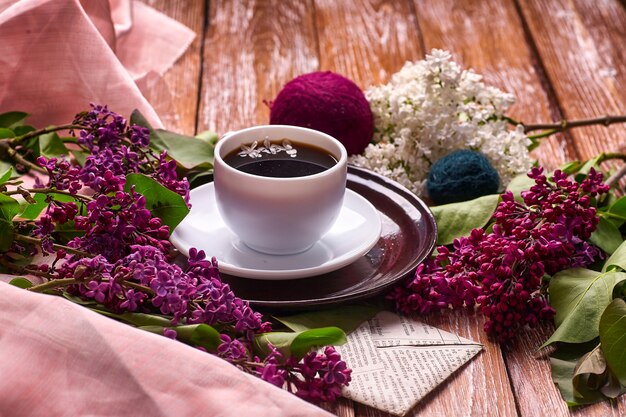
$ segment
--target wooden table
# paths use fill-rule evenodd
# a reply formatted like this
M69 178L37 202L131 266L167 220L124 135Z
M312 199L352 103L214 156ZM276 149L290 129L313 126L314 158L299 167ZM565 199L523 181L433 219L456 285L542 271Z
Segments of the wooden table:
M332 70L345 75L363 87L387 81L408 60L418 60L433 48L449 49L459 63L484 75L486 82L515 94L519 100L509 116L524 122L543 122L626 113L626 9L620 0L223 0L150 0L146 2L193 29L198 35L189 50L165 76L164 83L151 89L148 97L170 129L190 134L209 129L220 132L268 122L269 111L263 100L271 100L286 82L300 74L317 70ZM430 324L483 343L486 350L428 396L409 414L419 416L626 416L626 396L611 403L602 403L570 412L552 382L548 360L535 357L536 348L551 334L551 327L525 332L513 345L503 348L489 341L482 330L484 320L480 315L455 313L426 318ZM567 160L590 158L602 151L626 151L626 127L617 125L607 128L599 126L582 128L549 138L533 154L545 167L552 168ZM341 416L383 416L387 414L345 400L326 408Z

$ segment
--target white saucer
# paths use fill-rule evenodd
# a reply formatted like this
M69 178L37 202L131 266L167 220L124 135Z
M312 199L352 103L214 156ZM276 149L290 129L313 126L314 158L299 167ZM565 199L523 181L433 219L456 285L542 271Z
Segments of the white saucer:
M271 255L258 252L247 247L226 227L217 210L213 183L208 183L191 191L190 196L192 208L189 214L176 228L171 236L172 243L187 256L191 247L204 250L208 257L215 256L218 260L220 271L234 276L267 280L282 280L308 277L327 273L343 267L355 261L369 251L379 239L381 231L381 221L378 212L370 202L352 190L346 189L343 207L335 224L327 234L310 249L304 252L292 255Z

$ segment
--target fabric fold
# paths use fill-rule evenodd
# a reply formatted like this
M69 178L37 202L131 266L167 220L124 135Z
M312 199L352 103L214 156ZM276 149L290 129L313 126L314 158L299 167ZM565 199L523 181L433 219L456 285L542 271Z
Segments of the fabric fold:
M38 415L57 416L197 416L201 415L222 416L264 415L277 417L300 416L330 416L326 412L297 398L291 394L238 370L221 359L158 335L138 330L100 315L59 297L37 294L0 282L0 359L0 399L0 414L14 417Z
M128 116L135 109L139 109L155 127L163 127L160 118L142 94L135 81L149 73L163 75L184 52L195 37L195 33L183 25L142 3L128 0L113 0L111 7L104 1L54 0L26 0L11 2L0 0L0 64L3 69L0 73L0 112L19 110L30 113L29 123L37 127L71 122L75 114L88 108L89 103L107 104L113 111Z

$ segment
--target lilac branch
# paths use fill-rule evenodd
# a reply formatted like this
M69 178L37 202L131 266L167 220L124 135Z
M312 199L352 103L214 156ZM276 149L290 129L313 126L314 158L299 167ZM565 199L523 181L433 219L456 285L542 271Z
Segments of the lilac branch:
M53 248L56 250L62 249L68 253L70 253L85 257L92 257L92 255L87 252L82 251L68 246L57 244L53 244ZM41 239L31 237L19 234L14 234L14 240L35 245L41 247L43 243Z
M620 115L616 116L609 115L601 117L589 119L575 120L571 121L564 119L559 122L553 123L527 124L522 123L525 133L538 130L549 130L554 131L550 134L563 131L572 128L594 125L601 125L608 126L612 124L626 122L626 115Z

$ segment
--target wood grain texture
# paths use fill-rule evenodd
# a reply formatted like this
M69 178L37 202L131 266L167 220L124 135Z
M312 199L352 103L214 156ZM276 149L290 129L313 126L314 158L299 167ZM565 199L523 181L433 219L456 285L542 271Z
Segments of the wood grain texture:
M626 112L624 93L615 88L615 82L626 80L626 67L623 60L624 52L621 47L626 39L624 29L626 15L622 6L614 1L604 1L592 4L582 1L520 1L520 5L543 64L553 87L560 107L565 117L572 119L584 118L611 113L622 114ZM549 361L535 359L535 351L552 333L551 327L530 333L505 354L521 416L567 415L582 416L613 416L626 415L626 397L610 403L606 402L572 410L568 409L550 378ZM589 158L603 151L626 151L626 128L622 126L598 127L573 129L568 136L574 141L581 158Z
M190 28L196 33L196 37L188 49L175 64L160 80L155 80L151 88L144 92L149 102L153 103L166 128L186 134L195 134L196 128L197 103L198 99L201 57L200 53L203 40L203 30L206 4L206 0L179 1L157 0L144 0L144 2Z
M251 0L233 0L229 1L211 1L209 7L209 27L205 38L201 100L198 118L198 130L212 129L219 133L269 122L269 111L263 100L272 100L283 85L297 75L318 69L317 48L314 29L312 6L309 1Z
M353 80L363 88L388 81L391 75L399 70L405 62L420 59L423 55L415 16L408 0L367 0L351 1L315 0L315 9L320 51L320 69L325 70L332 70L342 74Z
M583 0L520 0L520 6L546 70L564 114L567 118L576 119L614 114L626 114L626 94L623 87L626 82L626 52L624 48L626 41L626 9L616 0L605 0L594 2ZM626 125L616 125L609 128L599 126L580 128L570 132L582 157L589 158L603 151L626 151Z
M456 416L492 416L496 417L517 416L513 394L510 387L506 369L499 346L489 341L483 330L484 319L482 315L465 312L447 312L417 319L444 330L483 344L485 349L474 358L457 371L447 380L426 396L407 416L441 417ZM356 404L356 416L389 417L390 415L360 404Z
M325 403L320 405L320 407L333 414L339 417L355 417L354 402L345 398L341 398L333 403Z
M406 60L420 59L423 55L417 23L411 3L401 1L375 1L369 0L342 2L315 0L315 9L320 49L321 68L336 71L349 77L362 87L387 81L391 74L399 70ZM485 343L485 351L430 395L417 406L414 415L472 415L481 416L492 410L482 407L487 404L490 393L497 392L502 404L498 412L504 416L515 415L514 401L499 347L486 342L480 321L475 317L451 315L433 317L439 326L456 334L459 329L461 335ZM381 416L388 415L366 406L356 405L356 416ZM463 401L450 401L450 395L457 395ZM494 372L487 375L480 369L490 369ZM443 391L447 394L437 394Z
M192 77L199 77L200 69L191 65L201 49L185 55L165 77L180 108L182 127L197 117L197 130L212 129L221 132L267 121L268 111L262 100L272 99L285 82L299 74L320 69L337 71L350 77L363 87L386 80L408 60L420 59L424 52L434 47L449 49L462 64L484 75L487 83L514 93L519 99L511 115L527 123L556 120L563 116L574 118L598 116L607 113L626 113L623 85L626 80L626 63L622 47L626 42L626 12L618 0L591 2L583 0L523 0L485 1L459 0L367 0L334 2L330 0L230 0L209 2L208 30L200 40L204 43L201 86ZM427 318L430 324L485 344L485 350L424 399L409 415L416 416L526 416L626 416L626 398L569 411L552 382L548 362L535 358L535 349L549 336L550 328L526 332L513 347L504 351L487 340L482 330L483 319L478 315L454 313ZM551 168L568 158L592 156L601 150L626 150L626 127L615 126L580 129L551 138L535 153L541 162ZM148 0L150 4L183 22L202 35L203 0ZM339 416L389 416L374 409L343 400L323 407ZM198 97L185 91L196 91L201 89L198 115L189 103Z
M610 402L604 402L570 410L562 399L558 390L551 380L550 363L544 352L538 352L537 348L546 341L555 329L551 326L544 327L528 331L518 338L515 343L505 350L505 358L512 381L519 410L522 417L564 416L585 417L616 417L626 415L626 398L622 396L618 400Z
M485 83L499 88L515 95L517 101L508 115L521 122L532 123L561 119L557 107L550 105L551 100L541 78L541 68L537 67L531 47L527 44L522 23L512 0L473 1L469 0L443 0L439 1L415 0L415 8L427 52L434 48L450 50L457 61L465 67L470 68L483 75ZM564 161L576 159L576 151L565 139L564 134L545 139L534 155L541 163L549 168L554 168Z

